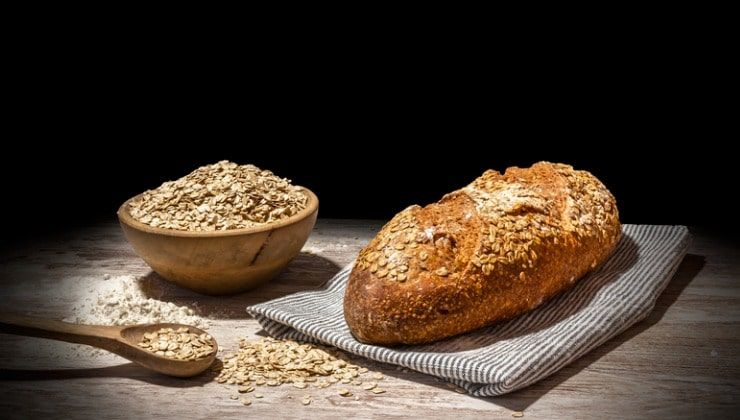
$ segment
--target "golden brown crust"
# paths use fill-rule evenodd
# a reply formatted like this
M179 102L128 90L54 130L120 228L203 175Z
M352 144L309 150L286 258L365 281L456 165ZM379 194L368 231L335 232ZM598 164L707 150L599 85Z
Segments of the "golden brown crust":
M397 214L360 253L350 276L344 300L345 318L353 334L362 342L388 345L426 343L462 333L529 311L566 288L604 261L614 249L621 233L615 199L592 174L565 165L542 162L525 169L510 168L503 174L489 170L466 187L446 195L438 202L424 207L412 206Z

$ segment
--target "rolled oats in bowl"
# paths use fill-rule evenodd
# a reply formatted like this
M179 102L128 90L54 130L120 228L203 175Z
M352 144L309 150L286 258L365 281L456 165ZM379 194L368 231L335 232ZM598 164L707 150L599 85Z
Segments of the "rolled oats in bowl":
M242 292L276 277L299 252L312 232L318 213L318 197L307 188L292 185L289 180L275 176L272 172L249 165L239 165L225 160L198 169L178 180L167 182L156 188L129 199L119 207L117 215L124 234L136 253L160 276L174 283L200 293L215 295Z
M226 160L214 164L203 166L176 181L169 181L154 189L145 192L129 203L129 212L135 220L153 227L186 231L208 231L229 230L259 226L283 220L306 208L308 199L302 188L291 184L290 180L276 176L270 171L261 169L253 165L240 165Z

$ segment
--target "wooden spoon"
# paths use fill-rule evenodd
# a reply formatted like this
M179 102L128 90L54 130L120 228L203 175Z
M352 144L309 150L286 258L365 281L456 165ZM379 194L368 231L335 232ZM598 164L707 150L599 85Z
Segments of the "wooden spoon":
M171 328L176 329L182 327L188 328L189 332L201 334L206 332L192 326L172 323L164 323L123 326L107 326L72 324L60 321L0 312L0 333L13 334L51 339L88 345L107 350L147 368L168 375L178 377L191 377L203 372L214 362L218 348L214 338L214 352L205 358L197 360L179 360L157 355L139 347L138 343L142 341L144 333L158 331L162 328Z

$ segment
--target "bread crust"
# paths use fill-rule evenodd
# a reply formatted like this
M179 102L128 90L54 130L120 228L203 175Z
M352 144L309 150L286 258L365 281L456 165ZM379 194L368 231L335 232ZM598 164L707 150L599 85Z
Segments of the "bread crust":
M361 342L386 345L427 343L470 331L530 311L573 284L608 258L620 238L621 231L615 199L599 180L586 171L577 171L568 165L540 162L529 168L509 168L503 175L490 169L466 187L446 195L438 202L424 207L412 206L397 214L360 253L349 278L344 300L345 319L355 337Z

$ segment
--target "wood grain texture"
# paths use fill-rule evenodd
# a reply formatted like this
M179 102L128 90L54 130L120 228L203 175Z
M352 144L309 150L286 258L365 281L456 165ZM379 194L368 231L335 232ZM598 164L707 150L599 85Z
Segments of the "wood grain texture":
M731 416L740 409L740 254L737 245L693 228L694 245L658 302L653 313L644 321L550 377L530 387L501 397L474 398L452 392L432 377L368 361L365 366L384 372L387 394L369 395L358 393L358 401L337 396L335 387L311 391L314 401L309 407L300 404L306 390L286 386L264 390L265 398L245 407L230 398L235 388L213 382L208 375L187 379L171 378L147 371L115 355L80 358L78 345L2 334L0 344L0 416L6 418L52 417L63 413L66 418L113 418L174 417L201 418L260 416L273 418L340 417L408 417L511 418L512 411L523 411L525 418L602 418ZM380 222L320 220L303 251L275 281L244 294L228 297L202 296L170 284L158 277L133 252L116 224L112 223L14 246L0 253L0 310L17 311L44 317L63 318L105 282L104 274L142 276L147 294L182 305L197 301L202 313L213 319L209 331L227 351L235 347L240 337L259 338L260 326L243 311L245 306L319 285L351 260L380 227Z

